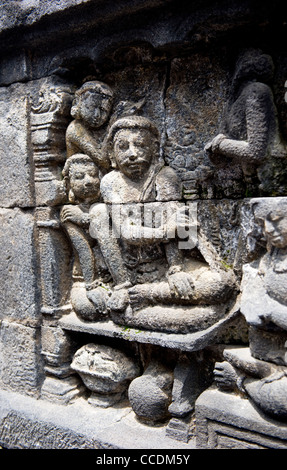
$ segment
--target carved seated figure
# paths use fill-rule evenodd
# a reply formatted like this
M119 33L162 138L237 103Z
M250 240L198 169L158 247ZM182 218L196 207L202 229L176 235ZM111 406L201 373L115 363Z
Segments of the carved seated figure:
M106 303L108 295L108 283L110 279L110 275L97 244L95 240L90 237L88 229L90 220L89 211L91 204L100 200L100 187L99 172L96 166L89 156L82 154L75 154L67 160L63 170L64 181L68 194L70 204L62 207L60 215L61 222L71 242L74 253L73 278L74 281L71 292L71 303L76 313L84 320L95 320L106 314ZM93 293L93 297L97 299L96 305L92 303L87 296L88 292Z
M114 170L104 176L101 182L101 193L105 204L97 205L90 210L91 220L90 233L98 242L116 285L108 305L113 320L117 323L154 330L180 332L195 331L209 326L225 315L230 297L234 291L235 283L232 273L223 271L213 271L205 260L196 261L183 255L183 251L178 246L182 228L189 224L189 220L180 210L181 184L174 170L164 165L159 156L159 133L154 124L146 118L133 116L119 119L111 127L106 141L106 145ZM109 224L104 225L101 221L109 219L113 226L113 236L108 232ZM157 210L165 215L155 222ZM142 213L146 214L150 211L152 217L141 217Z
M261 200L255 208L255 215L257 222L263 225L263 233L267 242L267 253L258 260L244 266L242 286L241 311L244 315L249 326L249 348L227 349L224 354L227 361L216 365L215 375L218 386L223 389L230 390L238 389L247 396L260 408L267 414L280 420L287 421L287 404L286 400L287 386L287 248L287 199L274 198L270 200Z
M74 119L69 125L66 132L66 141L67 157L77 153L82 153L88 155L92 159L102 172L104 172L109 169L109 163L108 159L102 158L103 156L101 149L105 131L105 127L111 112L113 100L113 92L109 86L99 81L88 81L82 85L80 89L76 91L71 110L71 114Z

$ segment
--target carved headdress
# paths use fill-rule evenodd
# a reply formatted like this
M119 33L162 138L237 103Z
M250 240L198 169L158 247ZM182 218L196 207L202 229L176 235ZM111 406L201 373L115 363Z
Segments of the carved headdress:
M77 118L78 116L78 106L82 95L88 91L92 91L100 95L105 98L109 98L111 101L113 98L113 90L106 84L102 82L98 81L87 81L76 91L72 105L71 112L72 117Z

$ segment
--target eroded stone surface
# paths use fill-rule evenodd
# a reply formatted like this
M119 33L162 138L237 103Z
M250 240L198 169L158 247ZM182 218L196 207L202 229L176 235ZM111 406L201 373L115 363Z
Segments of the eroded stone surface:
M1 157L0 161L1 183L1 193L0 202L2 207L30 207L34 204L33 181L33 169L31 157L31 149L29 145L29 98L27 86L20 84L9 87L0 89L0 126L1 140L0 151Z
M36 279L37 275L37 263L35 249L35 220L32 211L26 211L19 209L0 209L1 224L2 228L1 237L1 257L2 287L0 296L1 312L0 319L8 319L14 321L19 321L24 324L36 325L40 323L39 302L39 293Z
M184 443L191 442L195 431L200 436L198 447L285 447L286 437L279 423L286 422L286 234L286 89L287 58L283 48L284 14L275 24L264 5L258 13L258 6L233 3L227 10L224 1L213 6L158 0L120 2L80 1L72 2L5 2L1 7L7 14L0 22L1 48L0 96L1 170L3 182L0 200L3 235L0 266L3 273L1 304L1 388L39 397L44 408L66 410L69 422L61 423L52 415L48 424L40 406L33 418L11 410L5 418L1 440L11 447L37 447L35 435L42 447L122 447L124 436L117 436L118 428L130 435L130 424L141 435L141 419L154 436L165 434ZM88 409L103 433L97 436L89 423L82 434L69 407ZM137 435L127 441L140 446ZM250 411L251 407L259 407L260 417ZM19 41L16 25L21 26L21 48ZM205 392L214 379L217 387ZM249 434L251 421L257 436ZM256 33L256 45L251 39L253 29ZM121 425L113 429L114 417Z

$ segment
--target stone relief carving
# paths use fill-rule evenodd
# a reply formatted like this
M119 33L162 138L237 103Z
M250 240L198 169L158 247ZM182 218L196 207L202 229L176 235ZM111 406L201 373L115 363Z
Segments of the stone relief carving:
M106 314L107 293L105 289L97 286L110 280L110 276L100 251L95 240L90 237L89 230L90 217L89 212L91 205L100 199L100 190L99 169L88 155L81 154L75 154L68 158L64 167L63 172L64 180L70 204L63 206L60 216L61 222L73 246L74 252L73 278L74 282L71 291L71 302L75 311L81 318L86 319L94 320ZM96 302L92 303L87 296L87 291L91 290L94 287L94 298L96 295Z
M31 137L34 163L35 167L35 195L37 204L49 206L63 203L65 199L65 192L61 183L60 172L60 165L66 160L66 152L65 131L69 122L71 105L73 97L74 90L72 86L53 80L51 84L45 80L40 87L38 99L32 99L31 108Z
M286 399L286 348L287 342L286 323L286 281L287 225L286 216L287 202L285 198L268 199L264 198L253 203L255 219L260 228L266 243L266 252L258 259L244 266L241 288L242 293L241 302L241 310L249 326L249 347L226 349L224 353L226 362L216 364L215 371L216 384L223 390L238 390L249 398L264 412L273 418L286 421L287 416Z
M71 110L71 114L74 119L69 125L66 132L66 145L68 158L75 153L82 153L88 155L102 171L109 169L109 161L104 158L104 154L100 151L105 132L105 127L111 112L113 101L113 92L109 86L99 81L88 81L83 84L80 89L76 90Z
M249 196L264 195L286 195L286 164L287 148L281 137L279 130L277 112L271 87L274 69L274 65L271 57L257 50L249 49L238 60L231 84L231 97L226 110L226 114L221 126L221 132L216 136L205 146L205 150L213 164L219 168L232 166L235 173L237 168L241 168L246 186L245 195Z
M211 175L218 169L227 168L246 185L246 194L286 193L281 169L285 167L286 147L279 135L277 116L271 88L263 80L271 77L273 69L272 59L268 56L249 51L238 64L233 79L230 101L221 131L204 149L215 169L199 162L198 172L204 171L200 178L188 176L192 191L187 195L179 172L167 164L160 149L163 139L154 121L142 115L144 101L138 103L121 101L114 107L114 91L102 81L87 81L75 94L71 109L72 119L65 132L66 158L62 172L66 201L61 207L57 229L61 226L73 251L72 283L69 300L73 311L84 324L100 324L117 325L153 333L182 335L204 331L217 325L232 312L241 311L249 327L249 348L226 348L223 353L224 362L217 362L214 372L219 389L233 392L237 387L268 414L276 418L286 420L287 412L282 401L286 381L285 341L287 345L285 314L286 295L284 285L286 239L284 214L286 201L282 201L282 209L276 197L274 211L260 200L256 205L257 234L261 226L267 241L267 254L259 260L244 266L242 274L240 260L235 260L236 268L221 260L216 245L228 238L228 229L221 227L219 219L206 224L207 234L203 231L197 216L196 205L185 201L198 198L195 180L205 181L212 197ZM54 325L50 330L47 322L43 327L43 344L51 335L61 342L61 351L56 354L49 346L43 349L47 376L41 395L50 400L52 389L57 389L59 397L65 389L66 402L90 390L89 403L95 406L108 407L126 398L138 418L149 424L170 420L168 432L177 438L181 432L185 440L189 440L190 426L189 417L199 394L210 385L214 359L202 360L198 351L178 355L172 365L154 356L140 366L119 349L90 342L75 351L75 344ZM43 98L34 112L40 114L58 110ZM280 231L275 237L267 227L271 225ZM240 222L235 214L229 224L237 226ZM54 383L56 379L60 380L62 388ZM202 213L212 212L206 206ZM218 235L225 230L224 238ZM78 381L80 376L85 387Z
M117 323L154 330L180 332L192 331L211 324L226 313L226 303L235 288L235 280L230 271L213 272L206 261L201 263L188 258L178 246L180 239L180 230L186 224L192 223L183 213L179 217L179 207L178 203L181 199L181 184L175 172L160 161L158 147L159 141L158 132L152 122L147 119L133 116L119 119L112 125L106 140L106 147L111 151L110 158L115 169L103 177L101 184L101 191L105 205L95 205L91 211L91 235L98 240L102 239L100 246L105 243L104 256L112 274L116 258L116 275L127 284L126 288L118 288L111 296L108 305L113 320ZM145 226L140 213L148 211L169 214L168 220L160 226ZM109 249L109 233L104 231L104 222L109 215L119 237L112 240L113 244ZM120 205L121 217L117 217L112 209L114 204ZM126 269L126 277L118 276L118 272L122 273ZM117 253L112 250L116 244ZM122 265L118 266L121 259Z

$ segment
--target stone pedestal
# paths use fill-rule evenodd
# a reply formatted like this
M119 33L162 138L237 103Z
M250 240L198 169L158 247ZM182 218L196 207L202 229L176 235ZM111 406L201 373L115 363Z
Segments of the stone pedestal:
M211 388L201 394L197 401L195 409L196 413L196 447L199 449L287 449L287 425L266 417L253 406L250 401L238 395L222 392L215 388Z

